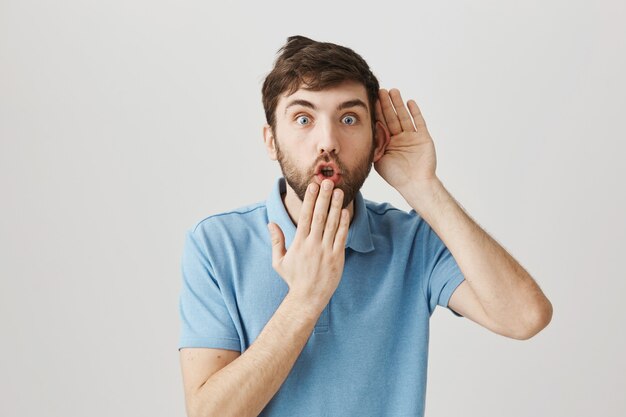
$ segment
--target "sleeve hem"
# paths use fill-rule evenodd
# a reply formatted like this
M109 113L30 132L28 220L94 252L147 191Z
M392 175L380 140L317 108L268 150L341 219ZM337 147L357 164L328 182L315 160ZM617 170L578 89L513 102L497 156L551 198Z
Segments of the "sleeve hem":
M441 291L438 304L449 309L453 314L459 317L464 317L457 313L448 307L449 300L456 289L465 279L463 275L459 274L454 278L449 281L446 284L443 290Z
M241 351L241 348L239 339L212 337L186 337L179 340L178 350L185 348L214 348Z

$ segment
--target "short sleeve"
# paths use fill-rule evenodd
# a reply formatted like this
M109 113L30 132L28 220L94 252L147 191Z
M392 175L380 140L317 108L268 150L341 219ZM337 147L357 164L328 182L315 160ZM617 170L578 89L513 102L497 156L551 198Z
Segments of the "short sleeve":
M202 235L200 239L190 230L187 234L181 262L182 284L179 300L180 330L179 349L186 347L201 347L227 349L241 351L240 342L235 326L224 301L221 290L214 276L212 268L206 253L206 246L202 242Z
M430 314L432 314L437 305L448 308L448 303L452 294L459 285L463 282L464 278L456 261L449 250L444 244L437 234L428 226L429 235L427 241L428 248L427 253L429 253L431 258L427 263L428 285L427 292ZM451 312L457 316L462 317L461 315L450 309Z

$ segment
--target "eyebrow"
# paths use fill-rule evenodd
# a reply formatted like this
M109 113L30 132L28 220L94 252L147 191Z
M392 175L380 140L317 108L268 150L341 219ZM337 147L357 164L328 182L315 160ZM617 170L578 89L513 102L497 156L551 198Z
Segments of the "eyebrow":
M363 107L367 112L368 108L367 105L363 101L359 99L354 99L339 104L337 107L337 110L341 110L354 107ZM315 105L309 101L301 99L295 99L288 103L285 109L285 115L290 107L299 105L310 108L313 110L317 109Z

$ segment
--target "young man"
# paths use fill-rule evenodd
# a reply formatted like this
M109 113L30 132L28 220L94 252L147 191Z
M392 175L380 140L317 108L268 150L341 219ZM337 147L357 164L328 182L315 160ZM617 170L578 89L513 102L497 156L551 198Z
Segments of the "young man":
M411 100L405 105L398 90L382 90L365 61L349 48L296 36L288 38L262 88L267 121L263 136L270 158L279 161L284 177L277 181L267 201L203 219L188 234L182 262L183 284L180 298L181 334L179 349L189 416L423 416L426 382L429 319L438 304L499 334L518 339L530 338L550 323L552 306L532 278L509 254L470 219L448 193L436 175L435 149L417 104ZM363 199L359 191L373 164L378 173L403 196L414 210L408 213Z

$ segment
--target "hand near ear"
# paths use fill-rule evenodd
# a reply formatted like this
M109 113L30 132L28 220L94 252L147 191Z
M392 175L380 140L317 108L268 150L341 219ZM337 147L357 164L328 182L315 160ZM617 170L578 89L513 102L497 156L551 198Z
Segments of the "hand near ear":
M376 110L377 120L383 123L387 128L391 137L383 155L374 164L376 171L392 186L399 191L409 185L437 179L436 174L436 158L435 147L419 108L414 100L409 100L405 106L399 91L395 89L388 90L382 89L379 92L379 100L376 104Z

